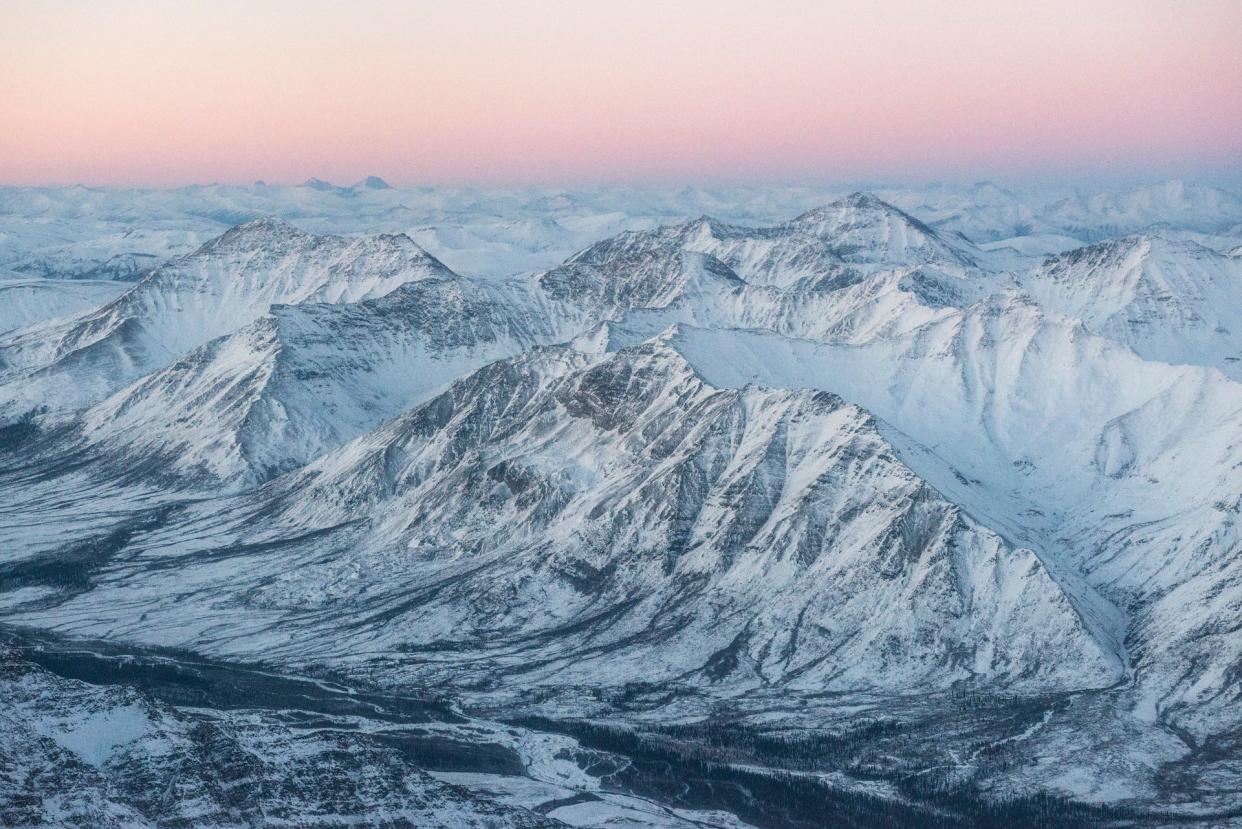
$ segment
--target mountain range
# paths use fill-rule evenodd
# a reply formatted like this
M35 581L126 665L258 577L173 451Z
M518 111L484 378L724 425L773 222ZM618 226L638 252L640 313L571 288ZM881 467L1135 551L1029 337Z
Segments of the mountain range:
M6 784L28 823L64 815L86 825L255 825L259 811L280 810L298 825L436 825L815 826L814 809L841 809L846 825L973 825L1122 824L1225 825L1242 813L1242 543L1237 522L1242 499L1242 199L1218 188L1177 183L1098 193L1013 192L993 184L824 195L813 190L486 192L394 188L374 177L353 186L213 187L176 191L2 190L0 357L0 608L10 644L0 692L20 713L0 746L29 782ZM183 701L200 661L232 679L250 673L390 700L365 712L323 709L309 726L295 705ZM384 707L412 693L444 697L453 740L498 767L444 760L429 748L395 751ZM175 683L163 674L84 676L50 657L80 641L151 666L185 664ZM157 804L152 783L172 761L192 770L194 813ZM236 803L191 755L259 788ZM145 226L127 246L115 229L136 216ZM365 754L366 787L339 752Z

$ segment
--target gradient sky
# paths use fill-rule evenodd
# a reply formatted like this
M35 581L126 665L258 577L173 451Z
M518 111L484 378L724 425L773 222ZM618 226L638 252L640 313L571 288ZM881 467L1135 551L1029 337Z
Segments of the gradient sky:
M428 2L273 0L44 2L0 0L0 184L174 185L195 182L298 182L313 175L345 183L376 173L396 183L578 183L1018 178L1057 175L1199 175L1242 168L1242 0L898 0L838 2L755 0Z

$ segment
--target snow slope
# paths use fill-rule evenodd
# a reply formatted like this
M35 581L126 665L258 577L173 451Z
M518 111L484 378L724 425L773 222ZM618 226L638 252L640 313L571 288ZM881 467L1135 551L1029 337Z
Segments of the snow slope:
M37 279L0 280L0 335L58 317L73 315L101 305L115 298L128 287L125 283L106 281L72 281Z

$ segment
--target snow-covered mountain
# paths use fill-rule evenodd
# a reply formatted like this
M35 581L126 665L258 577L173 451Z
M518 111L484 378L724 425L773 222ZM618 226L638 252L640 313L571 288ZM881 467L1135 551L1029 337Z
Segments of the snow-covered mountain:
M980 266L978 250L962 236L942 236L922 222L870 194L858 192L830 204L806 212L780 227L829 241L840 256L851 263L877 266L940 265L956 269Z
M985 254L962 238L947 240L913 217L869 194L857 193L804 213L792 220L770 227L748 227L723 223L705 216L682 224L625 233L589 246L554 271L597 269L602 284L612 284L618 271L633 272L649 259L676 250L708 254L720 260L750 284L785 289L834 290L880 268L935 266L959 273L964 269L976 267Z
M92 311L9 334L0 340L0 368L6 381L0 394L0 411L8 422L31 416L54 418L102 399L134 379L166 365L193 348L254 321L276 303L349 302L383 295L408 282L428 278L453 278L452 272L406 237L386 235L360 238L315 236L278 220L264 219L238 226L190 254L159 268L116 299Z
M1128 346L1147 359L1215 366L1235 379L1242 379L1242 310L1237 306L1242 280L1242 261L1191 242L1165 239L1160 236L1146 235L1121 238L1074 250L1050 259L1024 279L1023 285L1043 307L1080 320L1093 331Z
M135 191L0 190L0 375L0 614L5 622L134 646L171 646L152 662L210 657L327 677L309 696L389 689L374 718L410 689L434 689L519 726L476 720L451 734L475 756L519 756L532 780L455 776L451 785L361 720L312 737L269 713L211 713L224 736L202 743L182 707L139 695L106 694L24 665L0 691L21 712L24 754L0 739L0 754L27 769L73 766L63 797L103 799L115 820L154 820L137 767L164 774L163 757L257 757L238 779L288 787L287 815L323 809L318 788L292 783L272 758L293 750L340 807L371 815L414 802L485 825L544 825L544 814L577 815L575 825L734 825L753 809L757 825L815 825L768 809L815 785L870 798L868 809L929 808L947 822L1016 797L1058 795L1090 826L1100 802L1125 804L1136 820L1226 820L1237 812L1242 604L1238 493L1242 491L1242 260L1234 249L1242 210L1226 190L1176 184L1087 193L986 184L844 193L816 187L652 191L399 188L367 178L357 183ZM76 279L101 263L153 258L140 281ZM228 807L203 776L210 765L190 765L203 815ZM388 777L358 781L338 752L361 751ZM119 737L93 762L71 723ZM536 734L532 722L582 739Z
M195 349L172 364L135 382L82 414L80 435L93 452L104 453L107 464L119 469L148 468L161 477L213 487L249 485L301 465L392 417L476 367L527 348L532 340L485 291L459 278L430 278L404 284L384 296L353 303L313 303L272 306L270 313L240 330ZM81 452L84 445L75 438L67 450Z
M811 234L785 228L753 228L724 224L705 216L685 223L648 230L627 232L599 242L576 254L551 272L556 275L572 271L595 271L597 281L605 285L610 284L619 272L629 273L636 268L649 267L646 263L676 251L707 254L722 262L748 282L785 288L790 288L807 280L823 280L849 273L848 265L826 241Z
M279 615L287 652L335 660L362 643L404 653L429 652L437 681L461 682L512 675L522 682L618 685L640 671L650 681L783 685L801 689L906 691L961 682L1030 689L1107 687L1121 675L1118 657L1094 638L1070 601L1031 551L1013 548L943 498L902 464L866 412L831 395L798 390L719 390L704 383L675 351L658 339L593 360L564 346L494 363L378 430L247 497L222 503L225 514L191 510L189 524L170 526L143 541L142 561L122 567L90 594L56 609L70 628L117 587L161 644L215 648L242 654L270 645L266 634L249 641L242 623L235 641L193 633L198 613L143 588L142 568L176 566L181 584L216 602L241 593L267 624ZM219 565L194 566L214 544L234 547L228 584L219 584ZM290 537L316 538L273 561L263 550ZM159 633L165 613L179 617L175 642ZM342 608L344 586L366 600ZM881 630L866 623L877 612L890 620Z
M687 332L679 348L710 382L735 388L750 383L801 385L830 390L859 403L898 431L890 436L905 462L953 502L1012 542L1038 551L1103 639L1126 644L1143 682L1146 715L1202 725L1207 712L1236 724L1229 669L1241 652L1223 631L1240 624L1234 516L1242 466L1242 388L1212 370L1145 362L1118 344L1089 334L1078 324L1048 317L1025 299L994 300L937 321L911 335L860 346L822 345L756 333ZM1192 653L1198 656L1178 672L1168 666ZM1194 694L1195 706L1181 701Z
M406 233L460 274L495 277L546 269L590 243L625 230L641 230L710 215L727 224L766 227L845 196L850 189L820 186L645 189L611 187L586 189L378 187L368 178L349 187L315 180L296 186L267 184L194 186L173 190L110 190L87 188L0 188L0 270L54 278L135 274L187 252L231 226L264 216L277 216L310 231L329 234ZM883 186L871 190L952 241L960 234L980 245L999 243L1015 248L1038 248L1037 256L1063 251L1065 238L1096 241L1121 233L1139 233L1162 224L1181 232L1228 235L1242 221L1237 196L1215 187L1177 182L1085 192L1057 186L1018 186L981 182L973 185Z
M800 336L849 339L872 336L878 327L916 324L938 314L944 299L963 303L961 281L917 272L843 273L840 260L816 237L781 228L777 231L735 229L731 241L768 241L767 255L757 259L730 254L758 280L791 266L803 275L786 289L749 285L713 255L693 251L706 245L698 228L720 225L705 219L692 225L624 235L588 248L559 267L526 280L480 285L452 276L410 282L380 298L352 303L308 302L273 306L270 314L224 338L207 343L84 412L74 438L55 448L54 455L89 450L108 457L99 463L127 473L148 468L157 478L202 486L248 486L302 464L391 417L467 371L536 344L569 340L601 322L636 313L629 322L656 331L674 322L767 328ZM809 247L820 257L800 257ZM272 289L264 282L254 294Z
M1056 232L1056 228L1038 217L1039 202L1025 199L1011 190L992 182L985 181L963 188L940 186L919 190L880 191L880 195L912 214L917 215L942 234L960 234L980 244L1015 239L1031 240Z

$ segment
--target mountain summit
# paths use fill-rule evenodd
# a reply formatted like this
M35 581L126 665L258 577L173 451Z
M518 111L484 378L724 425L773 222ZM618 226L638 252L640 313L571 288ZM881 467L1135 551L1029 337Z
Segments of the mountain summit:
M377 176L367 176L367 177L353 186L353 190L391 190L392 188L385 180Z

